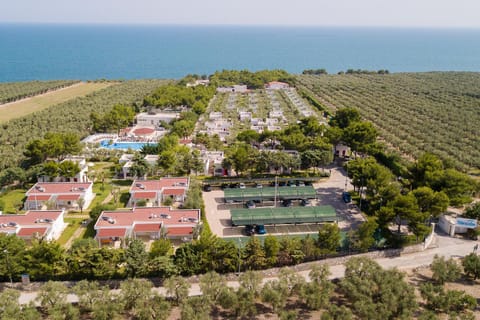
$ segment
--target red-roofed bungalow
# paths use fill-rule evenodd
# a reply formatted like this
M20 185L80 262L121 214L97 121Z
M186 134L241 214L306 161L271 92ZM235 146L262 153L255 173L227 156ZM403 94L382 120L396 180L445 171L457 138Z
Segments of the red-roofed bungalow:
M163 237L171 239L179 239L186 241L193 239L194 235L194 231L200 222L200 209L189 209L175 210L169 207L137 207L116 211L105 211L101 213L94 227L96 234L95 238L98 240L100 245L111 244L117 242L123 242L126 238L137 239L141 239L145 241L159 239Z
M128 206L135 207L139 201L145 201L147 205L154 206L159 206L168 198L172 198L173 201L182 202L185 200L189 185L189 177L177 177L175 178L162 178L158 180L135 180L130 189L130 198Z

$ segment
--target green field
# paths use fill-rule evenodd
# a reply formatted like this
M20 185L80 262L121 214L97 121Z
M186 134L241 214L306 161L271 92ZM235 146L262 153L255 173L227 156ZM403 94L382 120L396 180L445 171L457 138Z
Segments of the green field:
M353 107L359 109L362 117L374 124L387 144L406 156L416 158L424 152L431 152L451 162L456 166L463 169L472 168L480 168L480 116L480 73L454 72L434 72L430 73L402 73L386 75L356 74L311 76L307 75L297 76L298 85L314 95L316 99L330 111L334 112L336 108Z
M12 102L17 100L22 99L36 95L45 93L49 91L72 85L79 82L75 80L54 80L50 81L34 81L22 82L0 83L0 104Z
M3 122L17 118L42 110L74 98L81 97L101 89L103 89L113 84L110 82L94 82L88 83L82 82L69 87L60 89L26 99L21 100L0 106L0 122Z
M25 194L27 190L23 189L17 189L13 190L7 191L1 195L0 196L0 202L2 202L4 206L3 209L3 213L12 213L14 214L19 212L20 207L24 206L23 205L23 199L25 198Z
M94 111L101 113L110 111L115 104L124 104L128 105L142 103L144 97L167 82L166 80L133 80L111 85L105 88L84 96L72 98L67 101L28 115L8 121L0 126L0 170L12 166L18 166L21 161L25 158L23 154L25 146L30 140L42 138L46 132L69 132L77 134L82 138L86 136L90 133L89 128L91 125L90 114Z

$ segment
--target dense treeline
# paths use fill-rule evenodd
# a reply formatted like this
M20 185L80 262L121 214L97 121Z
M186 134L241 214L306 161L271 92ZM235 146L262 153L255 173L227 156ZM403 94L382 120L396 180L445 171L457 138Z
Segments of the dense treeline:
M210 83L217 87L236 85L240 84L247 85L248 88L253 89L262 89L266 83L273 81L280 81L284 82L293 83L295 78L284 70L263 70L255 72L251 72L247 70L243 70L239 71L235 70L223 70L216 72L210 76Z
M430 221L446 211L448 205L460 206L471 202L473 194L479 190L479 185L467 175L454 169L435 155L427 153L423 155L416 161L405 166L401 164L400 159L389 156L384 147L376 141L377 131L370 122L362 121L359 111L354 108L343 108L337 110L335 116L331 118L329 130L327 134L330 138L347 144L353 152L355 158L346 163L347 172L358 198L360 209L370 215L370 222L377 225L390 245L400 245L399 238L408 234L400 229L403 223L407 225L409 233L415 236L417 241L423 239L430 231ZM397 228L396 232L392 232L391 227L396 224Z
M4 83L0 83L0 104L11 102L33 96L45 93L49 91L58 89L72 85L78 82L78 80L56 80L52 81L40 81L22 82Z
M91 130L91 122L90 115L93 111L105 113L111 110L115 104L120 104L129 105L136 104L140 105L144 97L166 82L161 80L134 80L120 83L90 94L84 97L80 97L60 104L39 112L4 123L0 127L0 169L17 166L25 159L23 153L28 142L37 138L42 137L48 132L65 132L73 133L80 137L86 136Z
M321 167L325 166L333 161L332 145L330 139L323 134L328 131L324 125L320 125L316 117L312 117L299 119L297 124L291 124L282 130L276 131L266 131L260 134L255 131L250 129L240 132L236 138L236 143L224 148L226 157L223 164L224 168L234 169L237 174L251 173L255 171L259 173L274 171L277 173L288 172L297 169L305 169ZM297 150L297 154L291 152Z
M238 270L260 270L265 268L286 266L319 259L336 253L337 249L342 245L340 231L336 224L322 226L317 237L300 238L267 236L263 244L255 237L250 237L244 247L238 246L232 241L216 237L210 233L208 226L204 224L200 239L180 245L174 252L171 242L167 239L161 239L153 242L149 252L143 242L137 239L129 240L125 248L117 249L106 247L99 248L96 239L76 239L67 251L55 241L34 240L31 245L27 245L23 240L13 235L0 234L0 279L7 281L11 278L15 281L19 280L21 274L28 273L32 280L76 280L87 279L91 280L120 279L131 277L158 277L163 278L175 275L187 275L202 274L211 271L222 273L234 272ZM347 242L343 243L344 247L351 252L365 251L365 243L371 243L372 235L351 232ZM189 194L189 200L185 203L184 208L199 207L196 200L201 200L201 192L199 195ZM91 216L106 209L100 206L92 209Z
M315 94L317 99L326 106L339 108L346 107L354 107L359 110L363 118L372 122L378 130L381 137L391 146L404 154L418 158L425 152L436 154L443 160L462 170L472 167L480 168L480 133L478 123L480 122L478 84L480 80L480 73L470 73L444 72L442 73L406 73L383 76L366 74L328 75L321 76L303 75L297 77L299 85L307 88Z
M475 297L463 291L450 289L444 284L478 277L478 268L472 273L480 262L480 258L473 253L462 260L461 264L456 260L435 256L430 268L431 276L425 274L428 270L422 270L417 276L422 278L421 284L406 278L405 274L395 269L384 269L376 262L364 257L353 257L345 263L345 276L335 283L329 280L331 274L328 265L314 265L308 274L309 282L289 268L280 268L275 277L266 281L261 273L252 271L239 274L237 288L228 285L227 278L215 272L206 273L198 278L198 286L202 294L198 296L190 296L192 280L176 276L169 277L163 282L164 294L159 294L150 280L131 278L120 283L117 291L95 281L90 282L83 280L70 287L58 282L49 281L42 285L35 300L39 304L19 304L20 292L8 288L0 294L0 318L5 319L139 319L149 320L170 319L175 313L182 320L237 319L271 318L275 315L280 319L318 319L327 320L370 319L374 320L395 319L442 319L446 316L450 319L475 319L475 311L477 304ZM75 294L79 303L72 304L68 301L67 294ZM416 295L417 288L421 295Z
M193 87L187 87L184 85L176 84L171 84L159 88L144 99L144 107L152 106L163 109L169 108L170 109L178 109L182 107L191 108L196 114L202 114L206 109L210 100L215 93L215 87L211 86L205 86L201 85Z

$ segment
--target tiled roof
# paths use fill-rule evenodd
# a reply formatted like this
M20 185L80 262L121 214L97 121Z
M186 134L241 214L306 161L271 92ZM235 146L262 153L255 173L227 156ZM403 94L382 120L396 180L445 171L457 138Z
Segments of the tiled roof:
M156 192L154 191L150 192L137 192L133 193L132 197L135 199L155 199L156 197Z
M58 202L58 200L63 201L68 201L77 200L82 196L79 194L66 194L62 195L58 195L56 199Z
M167 229L167 234L173 236L171 235L178 236L187 236L193 234L193 227L171 227Z
M138 128L132 131L136 135L147 135L151 134L155 132L155 129L153 128L147 128L143 127L145 128Z
M37 234L40 236L44 236L48 228L47 226L43 227L27 228L21 228L17 234L17 236L22 237L31 237L35 234Z
M163 190L163 194L170 195L184 195L186 193L186 189L172 188L166 188Z
M134 229L135 232L156 232L160 231L162 223L148 224L137 224L139 223L135 224Z
M14 222L20 226L40 224L49 224L53 221L57 220L59 218L63 211L59 210L42 211L38 210L31 210L33 211L28 211L24 214L16 214L0 215L0 225L8 224Z
M169 225L176 226L189 226L191 227L197 224L200 218L200 209L191 209L173 210L169 207L137 207L130 209L126 209L119 211L106 211L102 212L95 225L95 229L118 227L127 228L133 227L134 224L139 224L162 223L168 227Z
M47 183L36 183L31 189L27 191L27 195L38 194L54 194L75 193L82 194L85 190L91 187L92 183L73 183L67 182L59 183L49 182Z
M184 188L188 188L189 178L187 177L177 177L173 178L162 178L158 180L136 180L131 184L130 193L140 191L138 192L153 191L160 191L164 188L171 187Z
M124 228L105 228L97 230L96 235L97 238L116 237L124 237L126 233L126 229Z
M41 195L36 194L38 195L30 195L27 197L27 201L47 201L53 196L50 194L46 195L40 194Z

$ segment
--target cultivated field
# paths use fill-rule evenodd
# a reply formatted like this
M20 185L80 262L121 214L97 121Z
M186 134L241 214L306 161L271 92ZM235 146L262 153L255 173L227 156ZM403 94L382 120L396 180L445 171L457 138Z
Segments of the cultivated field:
M389 144L404 154L415 158L425 152L432 152L462 168L480 168L480 117L480 73L454 72L437 72L433 73L402 73L386 75L356 74L311 76L303 75L297 77L299 86L308 89L326 108L332 110L343 107L354 107L360 110L362 116L373 123L378 129L382 138Z
M13 102L2 105L0 105L0 122L4 122L13 119L17 118L36 112L77 97L81 97L112 85L112 82L94 82L88 83L82 82L68 87L49 92L39 95Z

